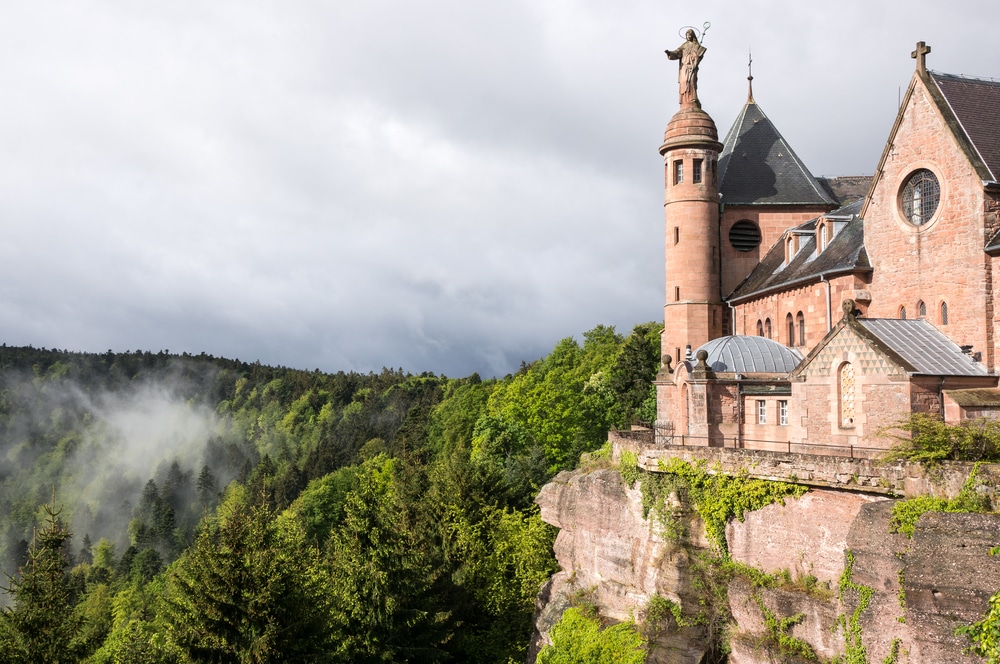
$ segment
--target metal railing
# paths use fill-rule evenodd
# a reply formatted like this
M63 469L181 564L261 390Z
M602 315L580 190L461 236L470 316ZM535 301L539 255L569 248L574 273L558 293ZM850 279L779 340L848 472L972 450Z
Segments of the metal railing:
M628 430L615 430L615 435L624 440L634 441L639 444L661 448L672 446L680 446L724 448L768 451L842 457L854 459L875 458L890 448L873 448L856 446L740 438L736 436L697 436L676 434L672 425L657 425L645 423L638 423Z

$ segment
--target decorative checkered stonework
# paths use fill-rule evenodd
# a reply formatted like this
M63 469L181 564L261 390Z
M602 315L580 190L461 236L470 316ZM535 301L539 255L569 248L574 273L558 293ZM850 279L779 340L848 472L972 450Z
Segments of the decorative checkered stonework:
M878 375L906 375L903 370L866 344L853 330L845 326L809 364L803 372L808 377L827 377L848 357L853 354L851 361L855 372L865 376Z

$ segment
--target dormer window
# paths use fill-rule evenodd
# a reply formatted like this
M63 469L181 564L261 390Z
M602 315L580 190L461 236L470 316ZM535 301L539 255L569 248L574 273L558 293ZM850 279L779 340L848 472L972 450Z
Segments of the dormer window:
M825 249L828 243L828 227L824 222L820 227L820 241L818 247L818 251L821 252Z

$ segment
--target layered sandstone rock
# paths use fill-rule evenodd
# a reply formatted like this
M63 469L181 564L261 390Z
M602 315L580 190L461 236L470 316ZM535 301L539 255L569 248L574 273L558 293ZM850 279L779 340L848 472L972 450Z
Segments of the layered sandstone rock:
M547 632L572 602L585 601L596 605L603 616L612 621L639 619L650 598L656 593L696 612L698 598L687 572L692 550L668 541L661 535L654 519L643 519L641 491L624 485L617 470L599 470L591 473L563 472L545 485L536 499L544 520L560 529L553 549L562 571L554 575L542 593L544 600L536 618L536 635L532 654L544 643ZM690 628L663 634L658 640L655 657L651 661L675 664L699 664L705 651L703 629Z
M806 642L822 659L843 655L846 647L844 627L837 627L838 619L848 628L863 593L871 595L857 621L868 662L883 662L897 642L897 663L963 664L977 660L960 652L969 644L954 635L955 627L978 620L986 610L988 597L1000 588L1000 557L989 556L990 548L1000 544L1000 515L927 513L918 521L913 540L888 532L892 501L880 496L815 488L801 498L766 507L728 525L727 540L733 560L784 576L792 581L775 588L756 588L738 575L728 587L729 607L733 615L731 664L759 664L794 660L776 653L760 605L777 619L801 616L786 634ZM703 598L693 579L692 561L710 550L697 517L687 525L688 541L679 544L664 537L655 519L643 519L640 489L625 486L616 470L563 472L543 488L537 499L544 520L560 529L554 551L561 567L540 596L531 662L549 630L569 604L591 601L608 621L641 620L648 601L655 593L679 603L688 615L696 613ZM699 664L707 649L705 629L700 627L677 628L673 625L655 636L649 661L673 664ZM842 601L838 596L849 556L854 561Z

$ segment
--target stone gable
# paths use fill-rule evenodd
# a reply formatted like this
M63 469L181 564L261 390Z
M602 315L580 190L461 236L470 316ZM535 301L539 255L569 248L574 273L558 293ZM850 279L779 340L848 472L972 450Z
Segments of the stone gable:
M870 317L900 318L904 308L909 318L917 317L922 302L928 319L961 345L971 345L983 354L985 363L991 369L995 366L992 354L992 323L985 314L992 306L992 293L985 288L991 261L983 252L986 236L985 202L982 182L960 146L928 87L934 84L916 75L886 151L880 172L863 215L865 222L865 244L874 270L871 286L872 300L867 312ZM918 227L906 222L900 210L900 193L909 176L918 169L928 169L936 175L941 189L938 209L929 221ZM947 323L942 314L942 304L947 306Z
M906 375L905 371L869 345L848 326L844 326L826 345L823 349L804 366L801 373L806 379L820 377L830 377L833 371L844 361L850 361L855 367L855 371L864 376L890 376L902 378Z

